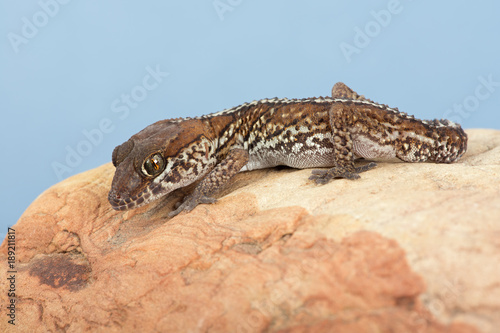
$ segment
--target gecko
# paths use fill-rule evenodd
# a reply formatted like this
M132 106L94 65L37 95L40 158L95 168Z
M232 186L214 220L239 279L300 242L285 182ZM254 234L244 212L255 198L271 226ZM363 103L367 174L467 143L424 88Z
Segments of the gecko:
M211 204L216 202L214 195L239 172L273 167L282 165L300 169L313 168L310 178L316 184L324 185L334 178L343 178L353 180L360 178L359 174L375 167L377 163L371 162L358 166L356 159L388 159L397 158L405 162L424 162L447 163L458 161L467 149L467 136L461 126L449 120L421 120L383 104L378 104L357 93L342 82L338 82L332 87L331 97L318 97L299 99L275 98L258 100L218 112L197 117L161 120L148 126L114 149L112 155L112 163L116 168L108 198L113 210L127 210L150 203L176 190L198 182L192 193L186 196L168 216L172 217L184 211L189 212L200 204Z

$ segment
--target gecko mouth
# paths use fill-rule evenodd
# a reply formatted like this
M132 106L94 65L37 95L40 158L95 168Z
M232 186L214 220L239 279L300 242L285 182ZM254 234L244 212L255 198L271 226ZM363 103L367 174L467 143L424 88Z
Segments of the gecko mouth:
M122 211L131 209L136 208L143 205L147 203L149 198L151 197L151 193L148 191L141 192L139 195L130 197L122 197L118 192L110 191L108 196L108 200L114 210L120 210Z
M154 198L155 198L162 188L161 184L159 184L152 189L148 187L143 191L136 195L132 196L125 196L113 189L109 192L108 196L108 200L114 210L120 210L122 211L137 208L150 202Z

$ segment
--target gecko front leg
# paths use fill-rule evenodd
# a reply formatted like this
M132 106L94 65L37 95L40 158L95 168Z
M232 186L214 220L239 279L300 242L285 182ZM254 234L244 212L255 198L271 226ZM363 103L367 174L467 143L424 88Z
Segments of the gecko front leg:
M333 105L329 113L331 127L333 136L332 139L334 147L334 151L333 158L335 166L327 170L318 169L313 171L309 179L314 181L318 184L327 184L331 179L338 178L344 178L352 180L360 178L359 173L369 170L376 167L376 163L372 162L368 164L358 167L354 167L354 157L352 136L350 130L359 117L355 111L346 109L341 103Z
M233 148L229 153L225 159L214 167L196 187L192 194L186 196L183 202L173 211L169 213L169 217L173 217L183 211L188 212L192 210L199 204L208 204L215 203L217 200L211 196L222 188L233 176L237 174L248 161L249 155L248 151L240 148Z

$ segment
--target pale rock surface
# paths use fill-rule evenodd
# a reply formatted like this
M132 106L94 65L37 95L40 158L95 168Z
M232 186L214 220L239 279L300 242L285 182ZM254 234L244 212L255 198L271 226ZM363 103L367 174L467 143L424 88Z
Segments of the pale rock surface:
M16 289L18 295L16 327L9 325L3 313L0 331L25 332L91 331L104 332L332 332L497 332L500 327L500 132L491 130L469 130L469 150L459 163L447 165L386 162L363 174L358 181L335 180L325 186L317 186L307 179L311 170L271 169L239 174L231 185L222 192L216 205L201 205L191 212L169 219L165 217L183 193L175 193L166 200L127 212L114 212L106 200L114 170L111 163L75 176L50 188L37 198L15 225L17 265ZM6 301L7 282L3 268L0 277L2 312ZM0 261L6 263L6 241L0 247Z

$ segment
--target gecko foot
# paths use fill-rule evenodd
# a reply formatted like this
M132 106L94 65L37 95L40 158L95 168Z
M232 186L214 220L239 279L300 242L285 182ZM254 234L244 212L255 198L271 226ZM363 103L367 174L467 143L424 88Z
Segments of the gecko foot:
M374 162L371 162L367 164L359 167L355 167L356 173L359 173L367 171L376 167L378 165Z
M183 204L178 204L178 205L175 210L172 211L167 215L171 218L177 215L183 211L189 212L195 208L198 204L211 204L217 202L217 199L203 195L192 194L188 196L187 196L182 203Z
M344 178L348 179L353 180L360 178L359 173L369 170L376 167L376 163L372 162L371 163L364 165L360 167L351 168L345 167L334 167L328 170L318 169L312 171L312 175L308 179L313 180L318 184L324 184L328 183L331 179L338 178Z

